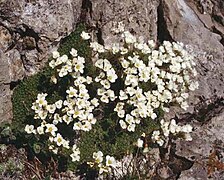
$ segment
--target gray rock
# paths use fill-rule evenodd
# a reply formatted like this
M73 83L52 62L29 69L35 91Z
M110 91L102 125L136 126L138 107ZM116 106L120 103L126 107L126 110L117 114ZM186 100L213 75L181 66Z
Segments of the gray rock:
M224 107L223 107L220 114L215 116L211 120L204 124L202 123L194 122L193 125L195 129L192 135L193 139L193 141L189 142L185 142L180 140L176 141L176 154L182 157L184 157L192 161L194 161L194 164L189 170L182 172L180 179L184 180L190 177L197 179L197 178L206 179L208 178L209 160L210 158L211 160L211 154L215 152L217 157L217 161L221 163L224 163L223 154L224 156L223 146L224 148L224 129L223 125L224 121ZM216 175L222 177L221 173ZM220 171L224 169L219 169L220 173L223 171ZM214 173L210 175L213 177ZM214 163L210 165L215 165L215 163Z
M12 109L11 96L10 85L1 84L0 87L0 118L1 116L0 120L0 124L2 122L10 122L12 118Z
M161 178L166 179L167 179L173 175L173 173L171 169L167 166L162 166L164 167L159 168L157 171L158 174Z
M45 64L51 54L52 49L56 47L59 43L61 38L66 36L73 31L80 16L82 3L82 0L68 0L64 1L52 0L51 1L45 0L37 0L33 1L17 0L13 1L9 0L2 0L0 3L0 73L0 88L5 90L1 92L0 101L1 106L0 109L0 115L4 121L12 118L11 107L11 102L10 100L11 96L10 83L22 79L24 76L33 74L39 71Z
M9 71L10 71L8 63L9 58L1 51L1 48L0 51L0 118L0 123L4 121L10 121L10 120L12 116L12 106L11 99L10 84L9 86L10 80L10 76Z
M88 20L91 26L95 27L98 31L98 38L102 39L105 44L109 44L115 40L117 36L112 33L111 30L114 26L114 22L123 22L125 25L127 30L138 36L143 36L148 39L157 39L157 14L158 0L153 0L149 1L145 0L138 0L140 1L132 0L122 1L116 0L112 1L96 0L91 0L91 9L88 15Z
M74 30L76 24L79 18L81 11L81 7L82 3L81 0L68 1L62 1L52 0L54 1L41 0L26 2L28 1L14 1L4 0L0 6L2 14L1 17L1 28L4 28L8 30L11 36L8 38L11 43L11 47L7 46L9 52L12 49L17 49L24 59L26 59L24 62L25 71L28 75L33 73L33 69L36 73L40 67L41 69L47 60L50 54L51 49L57 45L60 39L64 37Z

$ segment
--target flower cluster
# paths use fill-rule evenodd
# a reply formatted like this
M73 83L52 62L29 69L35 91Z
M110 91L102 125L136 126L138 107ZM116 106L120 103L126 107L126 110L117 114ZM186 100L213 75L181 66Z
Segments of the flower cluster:
M96 60L95 65L99 70L99 75L95 78L95 82L99 82L102 87L97 90L100 100L105 103L116 100L117 104L114 110L120 119L119 123L122 129L126 129L129 131L135 131L136 125L141 123L142 120L147 118L156 119L158 110L161 109L166 112L168 112L171 103L176 103L186 110L188 106L187 101L189 91L193 91L198 88L198 81L192 81L192 76L196 76L195 64L192 56L187 53L182 43L171 43L166 41L158 47L153 40L147 42L146 43L142 37L137 38L127 31L124 31L121 35L123 39L123 44L114 44L104 47L95 42L90 44L94 51ZM122 88L116 94L111 84L116 84L117 79L123 82ZM103 54L112 54L117 58L112 60L98 57L104 57Z
M56 153L58 152L58 147L62 147L67 149L71 149L72 152L71 157L73 161L77 161L80 159L79 155L80 153L78 148L68 140L60 134L58 125L59 126L62 124L70 125L72 122L74 131L89 131L92 129L92 125L96 123L96 119L93 114L93 110L99 105L98 99L94 98L90 98L88 91L87 86L92 83L92 78L88 76L83 76L84 68L85 58L78 56L76 49L72 49L70 53L71 58L65 55L60 56L58 51L53 52L53 60L49 63L50 67L56 71L56 74L51 78L56 85L59 78L63 78L65 76L72 76L72 82L66 91L66 96L64 100L59 100L52 104L49 104L46 99L47 97L47 93L42 93L37 95L37 100L33 103L32 108L35 112L34 119L38 119L41 120L40 125L36 128L32 125L27 125L24 130L28 133L32 133L41 135L43 134L48 135L49 139L49 149Z
M151 137L154 143L155 141L159 146L163 146L163 143L164 145L166 139L171 135L175 135L175 136L179 135L181 138L181 136L187 141L191 141L192 139L191 135L189 134L191 133L193 129L191 125L188 124L186 125L181 126L176 124L176 122L173 118L170 122L166 122L162 119L160 122L161 126L161 131L158 130L154 131L153 130L152 137Z
M48 94L44 93L38 94L37 99L33 104L32 108L35 112L34 119L39 120L39 126L29 125L25 126L25 131L30 134L47 135L49 139L49 147L54 153L58 152L59 148L64 148L71 151L70 156L73 161L80 161L80 152L78 146L77 139L72 140L67 138L65 134L60 134L60 126L65 125L68 127L72 127L75 135L79 131L90 131L96 123L97 119L94 115L95 110L102 109L106 106L114 111L117 119L118 125L124 131L134 132L137 126L143 125L145 121L153 120L157 121L160 111L169 112L169 107L173 104L177 104L182 108L186 110L188 106L187 101L190 92L198 88L198 82L192 80L197 74L192 56L184 49L184 45L180 43L164 41L160 46L153 41L145 41L143 37L136 37L122 28L120 23L118 29L114 31L121 34L121 43L115 43L109 46L104 46L96 42L89 42L93 52L92 59L96 70L95 74L87 73L85 65L85 58L78 55L77 49L72 48L69 56L65 55L60 55L58 51L53 52L53 60L48 64L55 72L51 79L53 83L57 84L61 78L70 78L70 83L66 90L64 99L59 100L52 104L48 104L47 98ZM173 120L170 122L161 121L161 131L154 131L152 135L152 140L162 146L165 140L170 134L175 135L184 134L185 140L191 140L190 133L192 129L191 125L180 126ZM114 157L106 155L106 165L103 165L103 153L99 151L93 154L94 162L99 168L99 173L108 172L117 165ZM91 36L87 33L82 31L81 36L83 40L89 40ZM139 139L137 143L137 147L143 147L143 141ZM94 91L89 91L91 86ZM96 92L95 95L89 93Z
M112 169L110 168L116 168L117 164L117 163L114 157L107 155L106 157L105 166L103 163L103 153L100 151L96 152L94 152L93 155L94 162L88 162L88 164L92 166L96 165L99 169L99 174L111 172Z

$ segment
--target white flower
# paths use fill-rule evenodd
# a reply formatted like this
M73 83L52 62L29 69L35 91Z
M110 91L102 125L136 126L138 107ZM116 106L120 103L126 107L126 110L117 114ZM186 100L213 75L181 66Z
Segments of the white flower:
M169 128L171 133L174 134L176 131L177 125L175 120L173 118L170 123L170 124Z
M188 125L182 126L181 131L185 133L189 133L192 132L193 128L191 125L187 124Z
M89 33L87 33L83 31L82 31L81 35L82 39L86 40L90 39L90 37Z
M124 105L124 103L120 102L118 102L114 110L114 111L118 111L123 109Z
M116 168L117 164L115 158L111 156L107 155L106 158L106 166L110 166L114 168Z
M101 53L105 52L104 46L103 46L100 44L96 42L92 42L91 41L90 46L93 50L94 51Z
M124 31L126 32L122 32L124 33L122 34L125 39L125 42L128 44L132 44L136 42L136 37L132 35L129 31Z
M92 128L92 126L91 122L87 121L85 121L84 125L83 125L81 130L86 131L90 131Z
M193 91L197 89L198 89L199 85L200 84L196 81L197 82L192 82L189 87L189 90Z
M73 130L81 130L82 128L82 123L80 122L76 122L78 123L74 123Z
M185 110L187 110L187 109L189 106L187 102L185 101L181 103L181 108Z
M78 53L77 55L77 50L73 48L72 48L70 52L70 53L73 57L77 57Z
M48 106L46 108L49 113L53 114L54 113L56 109L56 105L54 104L50 105L46 105Z
M163 146L164 142L164 140L163 139L159 139L158 141L157 139L157 142L159 146Z
M123 47L120 47L120 53L123 55L128 53L128 49Z
M25 127L25 131L29 134L34 133L35 135L35 130L33 125L26 125Z
M54 82L52 83L57 84L57 78L54 76L51 77L51 82Z
M55 113L53 119L54 117L53 122L53 124L56 125L60 122L62 122L62 118L58 115L60 114Z
M73 119L72 118L71 116L65 115L62 117L63 120L67 125L71 123Z
M85 73L84 72L84 67L83 63L77 63L74 68L75 72Z
M70 96L68 97L77 97L77 90L75 88L71 87L67 90L66 89L66 93Z
M49 66L53 69L54 69L56 65L55 64L55 60L51 60L53 61L50 61Z
M62 144L64 148L69 149L70 148L69 145L69 141L67 140L63 140L63 144Z
M109 89L109 90L106 91L107 95L109 96L111 100L115 100L116 96L115 98L115 94L114 91Z
M160 139L160 131L156 130L158 131L153 131L152 138L152 139L156 141Z
M100 82L101 86L102 84L105 89L109 89L110 87L110 82L107 80L101 80Z
M129 115L131 114L126 114L125 121L129 124L131 124L135 122L133 116Z
M62 107L63 101L61 100L59 100L55 102L55 104L56 108L61 109Z
M105 103L109 103L109 97L105 95L103 95L100 99L101 101Z
M156 113L153 113L152 112L151 117L153 120L157 117Z
M53 58L56 59L60 57L60 55L58 51L53 51L52 54L53 54Z
M157 45L156 44L153 40L149 40L148 42L148 46L151 48L153 48Z
M58 152L58 148L56 148L52 145L50 145L49 147L49 151L50 150L55 154L59 153Z
M111 47L112 50L113 55L114 54L118 53L120 49L119 44L120 43L114 43L113 45L112 43L112 49Z
M132 87L127 87L127 89L126 90L129 95L132 96L135 94L136 90Z
M39 118L43 119L42 120L46 119L47 115L48 115L48 111L42 110L43 111L39 111L38 114Z
M130 132L134 132L135 130L136 125L134 124L130 124L129 126L128 124L127 130Z
M138 137L137 143L137 147L142 148L144 143L144 141L139 138Z
M122 120L119 121L119 122L122 129L126 129L127 128L127 124Z
M47 132L51 133L52 137L53 136L57 135L54 133L59 129L53 124L46 124L46 131L44 132L49 133Z
M145 148L144 146L143 153L148 153L149 151L149 149L147 145Z
M118 77L116 74L115 70L113 69L109 69L107 72L107 78L110 82L114 83Z
M41 93L43 94L38 94L36 102L40 107L48 105L47 104L47 100L46 102L45 97L48 95L45 93Z
M79 147L78 149L75 143L72 148L73 153L69 155L71 156L69 157L71 157L73 162L81 160L80 159L80 152Z
M80 154L79 156L80 152L76 151L78 152L72 152L74 153L70 154L70 158L71 157L73 162L78 161L80 161Z
M63 144L64 140L62 136L60 135L62 134L57 133L56 137L54 138L54 142L56 142L57 146L61 146Z
M153 141L156 141L159 146L163 146L164 142L165 141L161 138L160 133L160 131L156 130L158 131L153 131L152 138Z
M128 99L128 97L126 93L122 90L120 90L119 95L120 93L119 98L120 100L124 100Z
M68 56L66 55L64 55L60 57L61 62L66 63L68 60Z
M100 163L103 161L103 153L100 151L96 152L94 152L93 155L94 160L95 158L95 162L99 164Z
M124 69L128 68L130 64L130 62L124 59L122 61L121 59L121 64Z
M99 104L98 99L97 98L93 98L91 101L91 102L96 108Z
M87 75L86 80L87 84L91 84L93 82L92 77L88 76Z
M95 66L101 69L103 69L104 63L103 59L99 59L95 62Z
M37 126L37 133L40 134L44 134L44 127L43 126L39 126L38 128Z
M125 115L125 111L123 110L118 110L117 113L118 117L123 118Z

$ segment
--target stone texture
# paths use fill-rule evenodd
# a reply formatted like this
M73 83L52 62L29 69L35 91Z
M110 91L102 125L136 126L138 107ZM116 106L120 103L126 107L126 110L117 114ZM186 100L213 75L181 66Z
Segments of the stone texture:
M76 24L79 18L81 11L82 0L77 0L69 1L71 0L63 1L52 0L50 1L45 0L25 1L15 1L5 0L1 2L0 6L2 14L1 17L1 28L8 30L8 34L6 42L4 42L5 45L8 40L8 47L6 44L4 48L7 52L13 49L17 49L22 56L20 60L25 59L24 65L26 74L33 73L33 71L37 71L40 66L42 67L48 56L51 50L60 40L74 30Z
M9 86L10 81L9 68L8 62L9 58L6 56L4 54L0 48L0 114L1 118L0 119L0 123L4 121L8 121L12 116L12 108L11 97L10 84Z
M22 79L24 76L34 74L42 68L49 57L51 51L59 44L60 40L74 30L76 24L80 16L82 3L82 0L67 0L63 1L53 0L33 0L29 1L23 0L1 0L0 3L0 89L2 90L0 93L0 116L2 117L0 121L12 119L12 111L10 99L11 95L10 87L10 83Z
M224 150L223 152L224 143L223 139L224 135L223 127L224 119L224 105L220 110L221 112L210 120L209 122L205 123L194 123L195 130L192 136L194 141L190 142L177 141L176 152L177 155L181 156L194 161L194 165L188 170L182 172L180 178L182 180L189 179L207 179L210 177L216 179L222 179L224 171ZM210 169L215 168L213 173L213 169L209 174L209 170ZM218 164L221 165L219 168Z
M114 41L116 37L110 30L114 27L114 22L120 22L122 21L125 25L127 30L138 36L144 36L145 38L156 39L157 37L157 8L159 4L157 0L150 0L152 1L144 0L128 0L124 1L116 0L111 0L107 1L101 0L90 0L90 10L88 16L88 20L91 26L95 27L98 32L98 38L104 41L105 44L109 44Z

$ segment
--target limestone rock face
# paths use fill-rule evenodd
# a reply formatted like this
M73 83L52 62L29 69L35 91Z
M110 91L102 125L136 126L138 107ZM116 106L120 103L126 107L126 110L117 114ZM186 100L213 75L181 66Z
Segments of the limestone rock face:
M1 13L2 11L0 28L3 40L1 43L5 52L9 52L10 50L14 49L18 50L21 55L21 60L25 69L24 73L32 73L38 70L39 66L43 65L43 61L47 61L46 60L49 54L52 47L54 47L59 42L62 37L64 37L74 30L74 28L79 18L81 11L81 7L82 3L81 0L71 1L70 0L64 1L59 1L55 0L51 1L44 0L30 1L15 1L5 0L0 3Z
M11 82L17 81L23 78L24 76L33 74L43 67L49 56L52 49L56 47L61 39L73 31L76 24L80 16L82 3L82 0L72 0L74 1L67 0L63 1L53 0L50 1L46 0L36 0L32 1L18 0L2 0L0 3L0 77L0 102L1 106L0 111L1 121L11 119L12 115L5 117L7 112L11 112L11 101L10 103L11 92L9 88Z
M107 1L101 0L91 0L89 6L90 10L88 16L88 20L90 24L98 30L98 38L104 41L105 45L115 41L114 40L116 36L110 31L117 25L113 22L122 22L125 24L126 30L128 30L134 34L138 36L142 36L148 39L157 39L157 8L159 4L158 0L127 0L126 1L114 0Z
M10 84L9 86L10 81L9 70L8 61L8 57L4 55L4 54L1 49L0 52L0 113L1 117L0 119L0 123L3 121L7 121L11 119L12 117L12 108L11 97Z
M224 135L223 127L224 119L224 108L219 108L220 113L213 117L209 122L205 123L200 123L194 124L195 130L193 133L193 142L188 142L178 141L176 149L177 150L176 154L180 156L184 157L194 162L193 166L188 170L182 172L180 176L180 180L191 179L191 178L198 179L208 179L208 177L212 177L214 179L223 179L223 167L219 166L224 163L224 153L223 149L224 143L223 139Z

